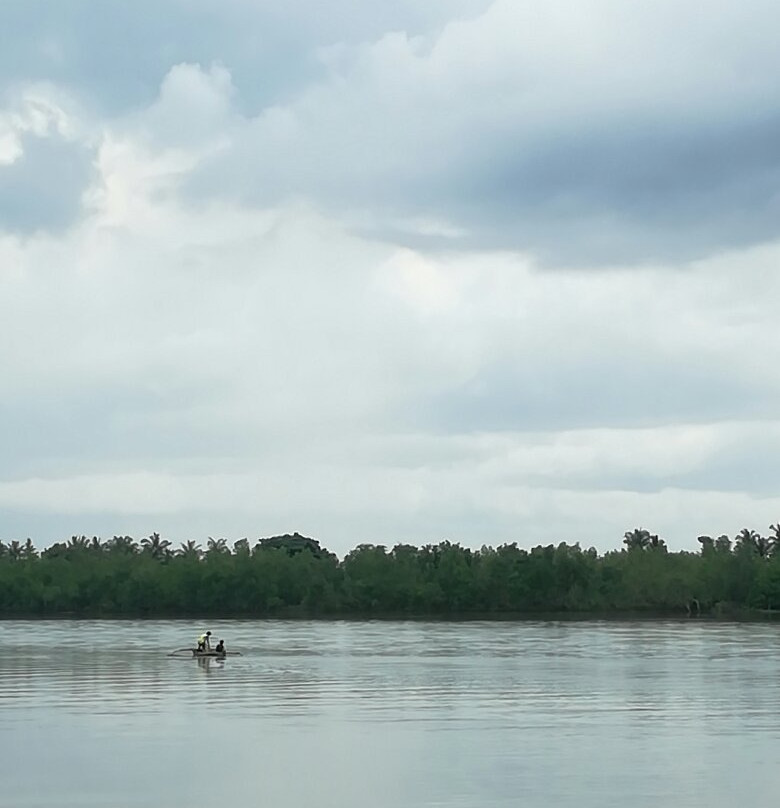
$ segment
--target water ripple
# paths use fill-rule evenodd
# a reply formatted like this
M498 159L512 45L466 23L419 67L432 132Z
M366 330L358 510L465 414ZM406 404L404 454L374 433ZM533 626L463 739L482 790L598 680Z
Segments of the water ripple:
M524 793L529 804L581 805L584 789L594 796L593 806L615 804L614 794L635 805L725 806L734 793L722 777L738 747L746 776L737 778L761 805L763 793L780 785L766 773L778 736L780 639L778 626L677 621L643 622L551 622L487 623L214 621L209 628L239 655L223 660L168 657L168 651L189 645L205 625L173 621L5 621L5 653L0 656L0 739L33 749L45 737L65 738L78 754L125 754L151 778L157 798L167 775L155 768L162 759L182 773L215 757L243 783L258 760L272 760L277 769L263 768L264 782L281 806L306 802L283 776L288 756L304 749L310 768L324 777L340 765L354 786L369 770L385 790L359 799L346 787L338 805L511 805ZM2 805L38 805L17 773L30 769L19 754ZM376 768L369 753L403 762L411 791ZM124 773L103 758L117 785L101 783L103 797L122 785ZM608 788L593 777L606 765L613 772ZM629 778L619 761L642 760ZM235 805L256 804L251 797L231 792ZM101 803L90 791L82 803L112 805L108 797ZM173 791L164 804L179 805ZM116 805L129 804L117 795Z

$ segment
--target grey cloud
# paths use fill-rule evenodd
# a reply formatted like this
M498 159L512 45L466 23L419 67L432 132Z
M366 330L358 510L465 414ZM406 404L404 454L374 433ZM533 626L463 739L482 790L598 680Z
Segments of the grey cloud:
M725 249L765 242L777 237L780 212L780 111L771 110L758 120L674 121L635 122L612 128L577 121L569 130L545 137L527 134L520 119L515 130L497 134L488 128L465 132L449 131L437 150L412 146L407 160L400 160L390 132L384 142L355 149L353 161L335 145L321 146L314 135L288 144L270 144L259 135L255 141L251 129L233 152L216 157L189 181L188 193L194 199L211 193L237 195L248 203L269 204L286 195L310 195L326 208L339 207L345 212L368 211L369 223L362 223L363 233L417 247L469 249L516 249L533 251L539 260L568 265L694 259ZM466 235L456 239L399 231L392 222L416 217L444 220Z
M211 13L202 5L187 10L180 2L141 2L130 4L108 0L97 5L89 0L53 4L44 0L13 0L3 6L4 23L0 41L0 75L4 77L6 86L33 80L46 80L67 85L104 111L116 114L154 100L161 79L173 65L184 61L205 63L229 59L241 83L244 98L269 104L301 82L312 78L313 70L301 57L300 48L289 52L283 37L259 24L243 28L224 13Z
M682 357L677 361L663 362L656 356L646 355L638 358L609 356L602 359L567 361L559 356L548 365L537 362L526 362L515 366L505 363L487 365L461 386L445 390L416 407L410 418L423 428L456 432L486 432L507 430L536 431L606 427L627 427L768 417L777 413L777 395L769 384L750 383L734 373L724 376L723 370L713 367L697 367Z
M569 265L693 259L727 248L769 241L777 236L780 109L769 78L780 68L775 50L767 48L764 36L756 47L741 15L729 51L722 54L718 24L706 20L698 47L687 50L685 36L669 27L660 10L650 21L649 41L661 43L668 34L671 67L633 31L638 51L611 65L603 56L571 57L563 50L554 58L541 51L525 54L530 41L518 33L516 47L496 48L497 65L468 60L468 44L485 47L486 30L499 40L510 14L510 4L497 3L469 36L468 24L427 42L428 51L409 40L380 39L335 75L278 112L259 116L235 134L233 149L212 158L191 181L188 191L193 199L212 194L236 196L252 204L267 205L285 196L308 196L329 210L340 209L348 216L360 210L363 232L417 246L469 249L502 248L532 251L541 260ZM465 235L457 240L404 232L393 224L415 218L443 219ZM655 83L648 77L648 58L659 74ZM566 46L550 38L549 49ZM463 65L472 66L474 81Z
M4 448L0 463L0 482L18 479L50 478L114 470L120 472L128 468L211 474L232 471L236 463L246 462L247 458L268 456L278 438L265 431L248 429L240 432L227 420L216 419L206 426L194 424L188 419L192 406L205 406L209 400L209 391L189 391L196 404L126 388L87 388L79 395L75 394L28 399L21 405L0 405L0 440Z
M681 9L680 26L671 26L663 6L626 15L625 41L616 46L604 7L593 3L595 33L617 52L581 57L581 40L542 14L538 34L525 32L529 8L486 0L383 3L348 0L327 4L299 2L281 8L272 2L145 0L136 4L15 0L5 4L0 46L0 87L41 79L65 84L105 112L116 115L151 104L171 66L183 63L227 66L237 92L232 103L248 124L230 132L234 146L204 165L184 188L191 202L223 195L257 205L272 205L288 197L306 197L326 209L359 216L362 233L422 248L532 250L538 260L567 265L689 259L777 237L780 115L775 93L762 90L778 67L776 55L754 28L771 29L776 11L763 2L750 26L736 4L727 3L723 12L733 30L726 47L717 21ZM464 234L456 239L411 231L394 223L417 218L445 221ZM401 49L419 34L426 41L407 61L381 42L390 31L404 32ZM481 84L464 71L470 45L498 62L485 65L475 55L472 74L487 73ZM274 132L266 113L273 107L291 116L293 131ZM326 68L317 52L335 45L346 53L336 67ZM694 47L684 29L695 20L701 29ZM480 16L473 26L445 27L456 19ZM506 39L506 28L518 25L516 43ZM500 44L485 50L492 36ZM648 60L659 75L648 74Z
M67 84L95 102L102 110L117 113L147 103L155 97L161 79L174 64L222 62L229 66L240 93L239 103L252 110L285 100L323 72L316 55L317 49L340 43L354 44L380 36L387 30L402 29L414 34L437 28L453 16L474 14L488 6L489 0L434 0L424 3L407 0L390 4L350 0L322 3L315 0L282 4L268 0L249 2L242 0L140 0L131 4L120 0L72 0L52 3L48 0L5 0L0 29L0 88L21 82L43 80Z
M475 246L520 247L531 244L539 256L566 263L675 260L684 260L719 250L775 239L780 215L780 111L757 121L744 122L725 120L709 124L672 122L612 130L570 132L548 143L533 143L527 148L497 150L484 164L477 161L455 177L449 190L445 182L438 183L431 203L450 217L473 228Z
M774 434L759 434L720 449L708 462L705 466L696 470L678 474L668 480L668 484L687 490L737 491L749 492L756 497L774 497L780 486L780 442ZM628 479L624 484L630 486L632 481Z
M44 78L79 108L66 125L23 129L23 158L0 168L0 231L65 227L79 216L95 153L56 132L94 144L109 130L105 180L116 170L117 204L60 238L0 239L3 259L17 264L0 300L4 321L16 338L0 358L7 392L0 404L0 482L32 484L24 502L7 486L4 530L54 541L72 533L165 532L178 539L226 533L234 538L295 529L348 542L394 534L405 541L449 535L493 540L523 525L541 533L586 525L593 534L608 525L616 544L633 522L653 524L663 505L668 523L698 524L705 506L734 519L761 507L779 479L772 440L729 445L729 422L775 418L778 406L773 317L777 250L749 251L684 272L541 273L523 256L406 256L396 244L531 251L554 265L686 258L777 236L780 112L774 79L779 66L769 3L751 30L770 31L771 51L728 26L726 54L706 31L674 33L664 15L679 4L640 6L675 42L610 65L584 32L548 19L525 35L512 29L516 7L544 14L539 3L496 2L504 16L446 28L447 21L488 7L482 0L299 3L193 0L123 2L8 0L0 29L0 91ZM574 438L575 454L534 474L534 442L554 444L561 430L712 423L716 437L691 441L710 465L678 471L662 443L645 463L617 438L600 454L599 439ZM122 474L151 472L177 479L181 510L171 512L125 485ZM213 503L206 483L187 477L223 473L222 494L247 470L247 489ZM230 75L230 81L212 81L212 106L171 70L184 63L182 79ZM601 23L628 5L590 2L579 24ZM212 203L217 196L269 208L292 195L303 203L261 212ZM181 187L166 174L219 147ZM124 192L144 194L146 169L164 178L139 205L122 205ZM625 494L656 491L668 482L685 495L628 498L617 514L614 503ZM344 221L393 245L344 237ZM400 433L425 436L414 451L395 440ZM742 503L725 495L747 485L757 496ZM102 495L93 495L91 475L106 478ZM680 63L660 78L669 51ZM730 0L721 9L751 17ZM333 45L329 63L316 50ZM715 487L709 498L688 495Z
M76 221L82 213L81 197L93 177L93 152L84 146L67 141L56 135L41 137L28 134L22 138L23 154L11 165L0 165L0 233L4 230L27 234L42 229L56 230L64 228Z
M661 473L644 467L612 469L601 467L583 472L556 472L555 484L571 491L604 491L625 490L643 493L657 493L670 488L686 492L746 492L758 498L772 498L780 486L780 441L768 421L766 429L762 431L759 420L752 434L742 434L738 441L728 442L728 426L723 426L720 444L704 462L693 467ZM534 485L544 485L550 482L549 474L536 474L531 470L523 474L524 482ZM628 456L635 452L641 452L641 447L635 446L630 432L626 432L625 451Z

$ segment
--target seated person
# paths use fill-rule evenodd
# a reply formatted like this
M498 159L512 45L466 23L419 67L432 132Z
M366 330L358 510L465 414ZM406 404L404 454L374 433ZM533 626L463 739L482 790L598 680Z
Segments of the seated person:
M225 655L226 651L224 645L224 640L220 639L215 649L215 651L219 654Z

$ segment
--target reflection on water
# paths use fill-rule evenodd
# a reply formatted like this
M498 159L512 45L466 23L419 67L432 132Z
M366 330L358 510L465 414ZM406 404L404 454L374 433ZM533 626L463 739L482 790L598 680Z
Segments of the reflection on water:
M780 703L780 626L699 622L635 622L400 623L217 621L207 626L239 655L223 660L167 656L170 651L189 645L205 626L177 621L11 621L1 623L5 641L0 660L0 806L180 806L196 798L224 798L236 806L453 806L658 806L732 806L738 798L758 806L774 804L780 781L774 767Z

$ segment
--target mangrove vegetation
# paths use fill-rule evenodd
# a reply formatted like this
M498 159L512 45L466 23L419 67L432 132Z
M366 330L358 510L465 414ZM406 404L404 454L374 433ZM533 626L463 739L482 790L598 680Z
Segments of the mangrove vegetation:
M448 541L422 546L360 544L341 560L312 539L295 534L230 544L224 539L209 538L204 547L191 540L176 546L156 533L137 541L126 535L104 540L77 536L38 551L30 539L0 542L0 616L93 616L420 617L496 617L527 614L614 614L637 613L703 615L780 609L780 525L772 525L768 537L746 528L733 538L699 536L699 552L670 552L663 540L640 527L625 534L621 549L602 554L567 543L525 549L513 543L473 550Z

